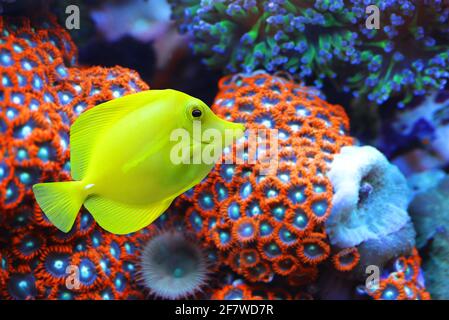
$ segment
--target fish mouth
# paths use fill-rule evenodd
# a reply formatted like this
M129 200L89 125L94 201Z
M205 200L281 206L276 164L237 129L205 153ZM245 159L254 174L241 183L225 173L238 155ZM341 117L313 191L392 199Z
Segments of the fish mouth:
M213 143L213 141L198 140L193 138L192 139L194 143L198 143L204 145L209 145Z
M235 136L235 137L237 140L244 136L246 129L245 125L240 123L238 123L237 126L238 127L232 130L235 130L237 132Z
M195 145L208 146L213 144L213 140L212 142L208 141L203 141L195 139L192 139L190 145L193 146Z
M233 123L227 122L233 125L231 126L226 127L221 130L220 129L216 129L220 133L220 137L218 140L213 138L208 140L204 140L196 139L193 137L191 138L193 143L197 143L203 145L211 145L216 144L220 141L224 145L226 140L225 134L226 130L231 130L232 132L232 140L237 140L244 136L246 129L245 125L244 125L240 123ZM183 129L187 130L186 128Z

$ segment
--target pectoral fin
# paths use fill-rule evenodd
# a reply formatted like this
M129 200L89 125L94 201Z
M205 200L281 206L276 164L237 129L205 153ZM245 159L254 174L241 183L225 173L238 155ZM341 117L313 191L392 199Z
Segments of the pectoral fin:
M170 205L173 199L166 200L152 204L148 206L132 206L118 202L97 195L93 195L88 197L84 204L99 225L106 230L115 234L128 234L139 230L149 225L163 213Z
M146 160L153 155L161 150L161 148L165 146L168 142L162 137L165 136L161 134L161 135L157 137L154 139L155 143L145 150L142 150L142 152L138 154L128 162L124 164L122 169L123 173L127 173L133 169L141 165Z

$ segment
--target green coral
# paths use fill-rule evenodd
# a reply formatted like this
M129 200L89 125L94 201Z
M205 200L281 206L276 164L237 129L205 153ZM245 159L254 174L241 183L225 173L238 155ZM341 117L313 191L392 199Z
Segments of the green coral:
M429 90L443 89L449 76L449 29L448 25L449 5L440 1L374 0L370 1L354 0L347 1L339 0L276 0L266 1L244 0L168 0L172 4L173 16L178 22L181 31L193 36L192 48L195 53L204 56L204 61L208 66L223 68L229 72L250 72L260 68L272 72L279 70L286 71L319 87L327 79L357 97L361 96L380 104L394 95L400 95L402 99L401 106L410 101L414 95L423 95ZM370 4L376 4L380 10L380 30L366 28L366 7Z

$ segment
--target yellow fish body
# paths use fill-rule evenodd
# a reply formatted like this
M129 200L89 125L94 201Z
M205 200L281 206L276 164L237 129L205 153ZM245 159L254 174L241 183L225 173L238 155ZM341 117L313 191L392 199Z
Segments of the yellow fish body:
M62 231L67 232L71 229L81 206L85 206L100 226L113 233L124 234L136 231L150 224L168 208L174 198L197 184L210 172L214 163L192 163L192 157L199 154L202 148L218 141L210 141L195 140L194 124L200 123L201 133L212 128L224 136L232 130L234 139L243 135L244 125L229 122L219 118L200 100L175 90L150 90L115 99L99 105L82 114L73 124L70 131L71 159L71 176L76 181L64 182L42 183L33 186L33 191L40 207L52 223ZM190 152L182 162L173 161L173 151L177 143L170 137L176 129L182 129L192 137L189 147ZM224 142L229 144L229 139L220 140L220 152Z

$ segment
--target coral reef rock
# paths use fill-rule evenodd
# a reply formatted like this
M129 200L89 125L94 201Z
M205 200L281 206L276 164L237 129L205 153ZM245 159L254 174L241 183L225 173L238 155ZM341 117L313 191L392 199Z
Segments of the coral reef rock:
M448 290L449 286L449 205L449 177L447 176L436 186L417 194L411 203L409 209L411 215L417 231L417 246L427 251L428 258L424 261L423 266L427 287L433 298L448 300L449 296Z
M325 225L331 244L341 248L357 247L360 254L360 262L359 266L363 271L367 265L376 265L381 267L388 261L401 255L410 253L414 246L415 233L407 209L411 193L406 180L397 167L389 163L387 159L375 148L368 146L348 146L342 148L340 153L335 156L327 174L333 186L334 192L332 203L332 211Z

